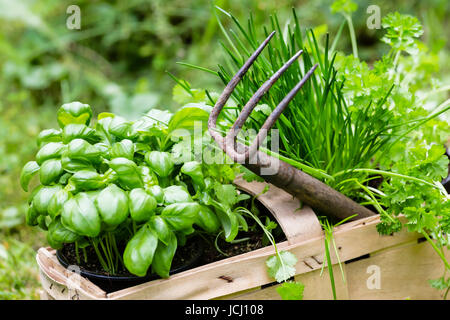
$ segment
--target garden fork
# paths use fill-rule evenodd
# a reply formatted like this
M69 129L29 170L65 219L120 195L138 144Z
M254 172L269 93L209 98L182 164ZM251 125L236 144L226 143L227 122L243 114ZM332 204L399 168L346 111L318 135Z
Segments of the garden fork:
M272 86L296 59L303 53L301 49L277 71L257 90L244 107L225 138L216 130L217 119L228 99L239 82L274 35L275 30L262 43L229 82L215 104L208 121L208 129L210 134L219 145L233 161L240 163L272 184L285 190L306 204L326 215L340 220L356 214L353 220L374 215L372 211L362 206L320 181L287 163L260 151L259 147L266 137L268 132L292 99L311 76L318 65L314 65L305 75L301 81L286 95L269 116L256 136L252 144L248 147L236 141L237 136L249 116L261 98ZM264 174L263 168L279 168L275 174Z

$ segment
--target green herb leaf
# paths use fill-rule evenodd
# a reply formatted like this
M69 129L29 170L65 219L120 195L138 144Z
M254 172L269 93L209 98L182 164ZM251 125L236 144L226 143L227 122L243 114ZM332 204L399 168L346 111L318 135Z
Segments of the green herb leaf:
M154 215L149 219L148 224L151 230L153 230L157 235L160 241L164 243L165 245L169 245L171 238L173 234L168 225L167 225L162 217L158 215Z
M95 171L85 170L80 170L75 173L68 181L79 191L86 191L93 190L101 188L105 186L105 182L102 176Z
M130 191L129 196L129 203L131 218L137 222L143 222L147 221L155 214L155 210L157 206L156 200L142 188L137 188Z
M177 248L177 239L174 233L170 231L169 235L170 235L166 244L161 242L159 243L154 255L154 259L152 265L152 270L156 273L163 278L169 277L170 267L171 269L171 264Z
M196 161L189 161L191 162L187 162L181 167L180 172L189 176L190 176L196 185L203 189L205 186L204 180L204 176L202 170L202 164Z
M87 104L83 104L79 102L73 102L67 103L62 105L58 110L57 115L57 119L60 126L62 128L69 124L80 124L89 125L90 121L92 117L92 112L91 107Z
M285 282L276 288L277 291L283 300L303 300L303 293L305 286L302 284L298 282L294 282L288 281L290 282Z
M51 129L45 129L40 132L37 138L37 144L40 149L44 144L45 144L49 142L61 142L62 140L61 130Z
M106 225L109 231L113 229L126 220L129 211L128 198L127 194L120 188L114 184L111 184L99 193L95 200L95 204L102 220Z
M40 173L40 180L41 184L45 185L49 185L59 179L60 175L64 172L63 171L61 160L57 159L50 159L43 162L40 168L39 175Z
M124 139L124 140L115 143L112 147L109 153L111 158L120 158L118 157L126 158L133 161L134 157L135 147L133 142L132 141L128 139Z
M47 215L47 212L49 204L51 199L55 193L62 189L63 188L59 185L54 185L56 186L45 186L39 189L33 198L33 206L37 213L41 215Z
M220 221L217 216L208 206L202 205L201 204L200 209L197 218L195 222L196 224L206 231L210 233L214 233L217 232L221 225Z
M290 278L294 276L296 272L295 266L297 262L297 259L295 255L287 251L281 251L279 254L271 257L266 260L266 265L268 268L268 272L270 276L274 278L279 282L286 281Z
M151 230L147 224L144 224L139 230L131 239L127 244L123 256L124 263L126 268L133 274L140 276L145 276L149 267L152 263L153 259L158 243L158 239L155 233Z
M79 237L77 234L72 232L64 227L61 222L59 218L53 220L50 224L48 228L48 233L49 233L52 240L58 243L71 243L76 241Z
M61 215L61 221L64 227L77 234L90 237L96 237L99 235L101 228L101 221L100 216L94 203L87 195L86 193L79 193L65 203Z
M175 230L180 230L192 228L192 224L194 223L200 209L200 205L195 202L188 202L186 203L177 203L171 204L167 206L163 209L161 213L161 217Z
M235 239L238 233L239 229L239 221L236 215L233 214L230 209L225 210L217 209L216 212L217 216L219 219L225 234L225 237L226 241L230 242Z
M202 133L207 127L207 123L209 116L208 112L200 108L192 107L187 107L181 109L174 115L170 121L168 130L170 135L176 137L180 137L192 134L196 128L194 127L197 125L197 129Z
M62 189L58 191L51 197L47 210L49 215L52 219L54 219L61 214L64 204L68 201L71 196L71 194L67 191L64 189Z
M89 163L87 162L93 163L97 163L101 162L101 151L96 147L92 145L86 141L78 138L71 141L68 145L67 151L64 155L69 157L72 159L80 160Z
M149 166L158 176L162 177L166 177L170 175L174 168L174 164L169 153L165 152L156 151L152 151L145 154L145 160Z
M164 203L167 205L173 204L173 203L192 202L192 199L190 195L187 190L182 186L174 185L163 189L164 199Z
M39 166L36 161L28 161L24 166L21 172L20 178L20 182L22 189L26 192L28 192L28 186L30 181L34 175L38 172L40 167Z
M30 204L26 214L26 224L30 226L34 226L38 225L38 223L37 219L39 215L39 214L35 209L33 205L34 204Z
M153 196L157 202L157 204L163 204L164 202L164 192L162 188L158 185L154 185L150 187L146 190L150 193L149 194Z
M36 161L38 165L41 165L45 160L56 158L56 159L60 158L62 154L65 150L66 149L65 145L59 142L52 142L45 144L38 152L36 156Z
M82 139L92 144L100 142L102 138L95 130L83 124L69 124L64 127L62 134L62 139L63 143L67 144L71 141L75 139Z
M110 168L114 170L117 174L120 186L125 189L130 190L137 188L142 188L144 185L138 168L135 162L125 158L113 158L109 163Z

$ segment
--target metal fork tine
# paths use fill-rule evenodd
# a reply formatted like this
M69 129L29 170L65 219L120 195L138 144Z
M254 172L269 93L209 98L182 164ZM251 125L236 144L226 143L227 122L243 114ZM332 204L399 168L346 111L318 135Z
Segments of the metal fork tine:
M236 136L251 113L257 104L264 95L291 65L303 52L303 50L300 50L293 56L278 70L258 89L243 108L239 115L237 119L231 128L226 138L227 140L229 137L232 139Z
M217 141L222 148L223 145L223 138L219 133L215 131L216 127L216 123L218 116L222 110L226 102L239 82L257 58L262 51L267 45L276 32L274 30L261 44L257 49L244 64L241 68L233 77L227 85L222 93L218 99L210 115L208 122L208 126L210 135Z
M258 133L254 141L251 145L245 152L244 157L244 161L251 157L255 154L259 147L266 137L268 132L281 115L284 110L302 87L306 83L313 73L318 66L316 63L295 86L282 100L268 117Z

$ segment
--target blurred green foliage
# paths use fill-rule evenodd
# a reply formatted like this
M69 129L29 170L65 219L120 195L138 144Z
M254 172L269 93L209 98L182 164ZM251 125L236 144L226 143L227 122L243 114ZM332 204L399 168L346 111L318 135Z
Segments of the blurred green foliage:
M19 188L19 171L36 151L35 137L42 129L57 126L54 114L59 106L66 102L77 100L91 105L95 113L110 111L132 119L154 107L172 109L178 105L170 99L174 84L167 71L200 87L222 89L217 77L175 64L182 61L216 70L218 64L223 63L222 50L216 50L223 40L216 18L217 14L227 29L231 22L213 7L217 5L245 22L251 10L256 25L267 24L271 13L276 11L280 20L285 22L290 18L291 8L296 7L300 21L307 27L314 27L317 32L336 34L343 18L330 11L331 0L308 1L300 0L259 1L255 0L158 0L80 1L52 0L0 0L0 299L37 298L37 267L34 261L34 250L46 243L42 236L23 224L26 196ZM390 1L360 0L353 19L361 59L369 62L375 60L388 50L388 46L380 42L382 30L369 30L366 25L368 5L379 5L382 17L390 12L397 11L417 16L424 27L423 39L432 52L440 57L439 70L442 79L449 78L449 4L447 0L413 1L404 0ZM68 5L77 4L81 10L81 30L69 30L66 25ZM347 32L343 32L337 49L351 53L351 43Z

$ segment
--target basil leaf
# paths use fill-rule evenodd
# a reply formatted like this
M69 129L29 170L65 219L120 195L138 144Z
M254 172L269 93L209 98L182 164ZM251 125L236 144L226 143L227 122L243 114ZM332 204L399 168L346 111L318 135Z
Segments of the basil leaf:
M149 167L142 165L141 164L138 168L140 172L141 177L146 188L148 188L154 185L157 185L158 183L158 179L156 175Z
M169 227L161 216L157 215L155 215L150 218L148 222L150 229L154 231L157 235L160 241L161 241L168 246L172 232Z
M94 237L99 235L101 228L101 220L98 212L94 204L85 193L78 193L77 195L70 199L64 204L61 216L61 221L64 226L71 231L83 236Z
M117 116L114 117L110 119L112 119L110 123L109 124L109 133L113 134L116 137L120 139L129 139L134 140L138 135L137 131L135 131L133 127L132 122L128 121L121 117Z
M28 204L31 205L32 202L35 196L39 191L39 190L43 188L45 186L43 186L40 184L34 188L31 192L27 199Z
M200 209L196 219L195 223L203 229L208 232L213 233L217 232L221 225L220 221L215 213L208 207L204 205L200 205Z
M163 130L166 129L169 122L173 115L170 111L166 110L160 110L153 108L142 117L133 124L136 130L142 132L148 132L153 129L159 129Z
M101 156L106 159L110 159L110 151L111 147L107 143L101 142L100 142L93 145L96 149L100 151Z
M47 215L47 210L51 199L55 193L62 189L63 188L59 185L54 185L56 186L45 186L39 189L33 198L33 205L38 214L43 215Z
M158 185L154 185L150 187L147 190L155 199L157 202L157 204L163 204L164 202L164 193L162 188Z
M49 159L42 163L41 167L40 168L40 180L41 184L46 185L48 185L52 183L57 180L63 172L63 170L61 160L57 159Z
M188 202L186 203L175 203L167 206L163 209L161 213L161 217L175 230L181 230L191 228L197 216L200 209L200 205L195 202Z
M121 157L129 159L129 160L133 160L134 156L135 148L134 144L131 140L127 139L124 139L123 141L117 142L111 147L110 154L110 158L119 158Z
M67 191L64 189L60 189L62 190L57 191L51 198L49 202L47 210L49 215L52 219L54 219L61 214L64 204L71 196L71 194Z
M169 128L168 130L171 136L179 137L189 135L194 131L194 127L198 124L200 129L201 127L202 132L206 130L207 126L207 122L209 117L209 113L204 110L200 108L194 107L185 107L176 112L169 122Z
M68 182L68 181L72 175L72 174L73 173L67 172L65 173L59 178L58 183L62 185L66 185Z
M83 124L69 124L64 127L62 134L62 141L66 144L73 140L78 138L83 139L90 143L96 143L101 141L101 136L97 134L95 130Z
M239 223L237 217L230 212L225 211L221 210L216 210L216 213L222 225L225 235L226 241L230 242L230 241L234 240L238 233Z
M59 250L63 248L63 244L62 243L57 241L52 238L52 234L49 232L47 232L46 237L46 239L48 243L50 246L51 247L56 250Z
M175 203L184 202L191 202L193 201L190 195L186 189L182 186L174 185L163 189L164 195L164 202L167 206L168 205Z
M154 259L152 265L152 270L156 273L163 278L169 277L170 268L177 248L177 238L171 231L169 239L167 245L161 242L159 243L154 255Z
M92 117L92 112L91 107L87 104L83 104L80 102L73 102L67 103L62 105L58 110L57 115L57 120L61 128L63 128L69 124L80 124L89 125L90 121Z
M102 190L96 190L92 191L88 191L84 192L89 199L95 204L97 198L101 191Z
M202 166L199 162L195 161L185 162L184 164L181 168L180 171L185 174L191 177L194 183L199 186L203 189L205 188L204 177L202 170Z
M64 144L59 142L51 142L46 144L40 149L36 155L36 161L38 165L40 165L45 161L49 159L58 158L60 158L62 154L65 150L66 148Z
M25 192L28 192L28 186L30 181L34 175L38 172L40 167L39 166L36 161L28 161L24 166L21 172L20 177L20 184L22 188Z
M75 173L68 181L79 191L84 191L93 190L101 188L105 185L105 181L101 175L94 171L86 170L82 170Z
M110 230L114 228L126 220L129 211L127 194L121 189L114 184L111 184L100 192L96 198L95 203L102 220L107 226Z
M72 173L76 173L78 171L85 170L89 170L93 171L95 170L91 163L89 161L85 160L76 159L72 159L67 156L63 155L61 159L62 167L65 171Z
M107 144L110 145L115 141L114 137L110 134L109 129L110 126L114 116L102 118L100 120L100 114L96 126L96 131L99 136L100 136L102 141Z
M70 158L92 163L97 163L101 162L101 151L86 141L82 139L77 138L69 142L66 155Z
M56 242L63 243L71 243L76 241L79 237L77 234L72 232L63 226L59 217L51 222L48 228L48 233L49 233L52 240Z
M139 230L131 239L127 244L123 256L124 263L129 272L138 276L146 276L148 269L152 263L154 254L156 250L158 243L158 239L155 233L151 230L147 224L144 224Z
M34 226L38 225L38 223L37 219L39 215L39 214L35 209L32 203L28 208L28 210L26 214L26 224L30 226Z
M137 165L132 161L128 159L124 158L113 158L109 163L110 168L114 170L117 174L120 186L125 189L130 190L143 187L143 182L138 169Z
M61 142L62 140L61 130L51 129L45 129L40 132L37 138L37 144L40 149L44 144L45 144L49 142Z
M166 152L152 151L145 154L145 160L149 166L158 176L162 177L166 177L170 175L174 168L174 163L171 158L170 154Z
M37 217L37 221L38 225L42 230L47 231L48 231L48 229L47 220L45 215L40 215Z
M129 196L129 203L131 218L137 222L144 222L150 220L151 216L155 214L155 210L157 206L156 200L143 189L137 188L130 191Z

